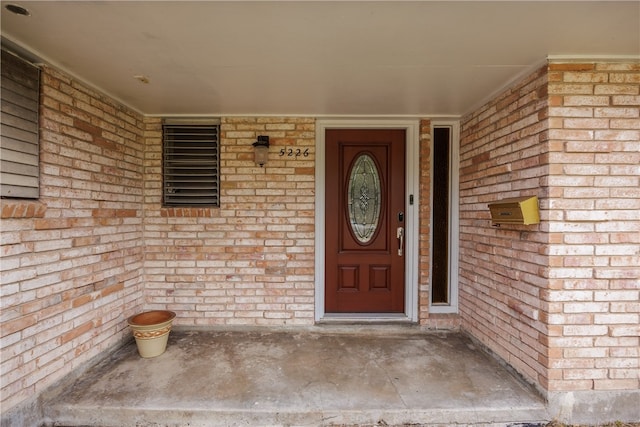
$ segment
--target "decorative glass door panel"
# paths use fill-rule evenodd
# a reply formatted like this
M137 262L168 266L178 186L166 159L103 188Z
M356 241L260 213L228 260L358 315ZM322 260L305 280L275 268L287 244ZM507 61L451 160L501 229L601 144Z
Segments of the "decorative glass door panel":
M355 161L349 174L347 204L348 206L349 222L353 233L356 240L362 244L368 244L378 229L378 225L380 217L381 201L381 196L380 179L377 167L372 157L369 154L365 153L358 156Z

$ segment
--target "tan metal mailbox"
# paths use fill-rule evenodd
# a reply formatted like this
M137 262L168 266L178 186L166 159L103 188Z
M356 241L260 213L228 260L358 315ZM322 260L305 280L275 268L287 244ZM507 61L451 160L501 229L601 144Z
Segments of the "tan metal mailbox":
M505 199L488 204L491 214L492 225L507 224L524 224L522 225L536 224L540 222L537 195L517 198Z

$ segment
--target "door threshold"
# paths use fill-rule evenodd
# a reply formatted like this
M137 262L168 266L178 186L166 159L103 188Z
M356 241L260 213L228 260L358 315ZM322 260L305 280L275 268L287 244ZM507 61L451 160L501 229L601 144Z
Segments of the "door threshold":
M413 324L412 320L404 313L325 313L323 317L316 323L321 324L371 324Z

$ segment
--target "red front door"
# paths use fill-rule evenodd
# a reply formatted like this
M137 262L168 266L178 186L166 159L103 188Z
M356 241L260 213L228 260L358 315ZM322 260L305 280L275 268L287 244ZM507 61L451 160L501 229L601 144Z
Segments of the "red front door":
M404 237L405 219L405 130L391 129L336 129L326 131L326 184L325 305L325 313L404 313L405 277Z

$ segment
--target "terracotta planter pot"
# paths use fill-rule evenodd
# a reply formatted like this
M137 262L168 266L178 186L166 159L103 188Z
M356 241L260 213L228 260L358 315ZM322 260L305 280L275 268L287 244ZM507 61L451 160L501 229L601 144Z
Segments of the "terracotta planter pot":
M128 323L133 333L140 356L144 358L150 358L158 356L165 352L170 331L176 314L171 311L157 310L137 314L128 318Z

